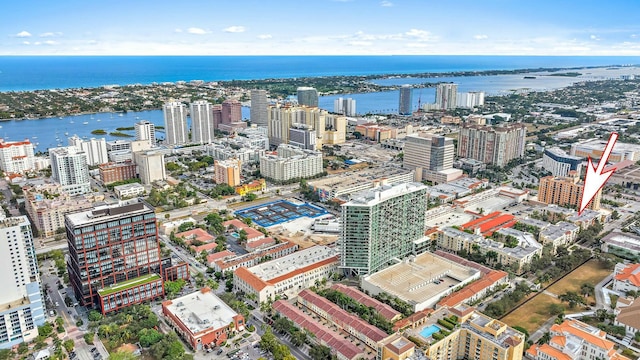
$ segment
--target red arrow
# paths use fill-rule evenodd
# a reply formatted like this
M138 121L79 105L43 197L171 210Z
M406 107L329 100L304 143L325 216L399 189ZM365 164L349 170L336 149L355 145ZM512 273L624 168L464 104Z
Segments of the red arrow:
M615 168L604 172L604 168L610 156L612 150L618 138L618 133L612 133L608 141L604 151L598 163L597 168L593 166L591 158L589 157L585 176L582 196L579 209L579 214L581 214L596 194L605 184L615 170Z

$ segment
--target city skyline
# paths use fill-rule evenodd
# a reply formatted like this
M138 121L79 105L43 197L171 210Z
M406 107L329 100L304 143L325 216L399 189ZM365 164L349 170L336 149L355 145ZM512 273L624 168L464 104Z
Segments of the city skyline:
M281 1L277 7L271 3L247 0L232 3L193 1L179 11L169 2L138 1L133 3L117 1L109 6L73 0L62 4L30 1L5 3L5 13L13 15L0 25L0 55L389 55L444 55L640 55L640 26L619 12L633 13L640 8L640 4L616 0L604 6L596 1L539 2L534 6L498 0L479 2L463 0L457 4L465 12L452 12L450 4L444 2L399 0L368 1L360 0L330 0L305 3ZM282 9L295 9L305 14L312 13L325 26L310 26L307 17L289 16L287 21L274 21L283 14ZM217 19L215 14L226 14Z

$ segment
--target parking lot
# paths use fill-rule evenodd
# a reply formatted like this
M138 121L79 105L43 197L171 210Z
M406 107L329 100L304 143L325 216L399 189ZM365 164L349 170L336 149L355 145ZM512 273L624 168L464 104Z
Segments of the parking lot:
M314 218L329 213L324 209L307 203L295 204L286 200L283 200L236 211L237 215L251 218L253 222L265 228L271 226L286 222L303 217Z

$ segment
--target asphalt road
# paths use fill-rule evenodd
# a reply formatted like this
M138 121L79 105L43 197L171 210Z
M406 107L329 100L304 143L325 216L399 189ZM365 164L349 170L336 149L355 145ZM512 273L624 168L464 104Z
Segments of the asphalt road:
M274 334L278 339L281 342L287 346L290 350L292 355L296 357L296 359L301 360L312 360L309 356L297 347L290 343L287 339L283 338L279 333L274 332ZM264 333L261 328L261 325L269 326L262 320L262 315L257 308L251 312L252 316L251 322L256 326L256 331L261 337Z

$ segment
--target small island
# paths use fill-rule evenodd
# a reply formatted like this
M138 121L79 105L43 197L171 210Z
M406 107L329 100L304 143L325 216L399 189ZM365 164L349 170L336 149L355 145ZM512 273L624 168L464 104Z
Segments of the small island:
M119 127L115 129L118 131L130 131L134 130L134 127Z
M104 135L108 133L105 130L101 129L96 129L92 131L91 130L91 134L96 135Z
M133 135L128 134L118 131L114 131L116 132L110 132L109 134L110 136L119 137L133 137Z

